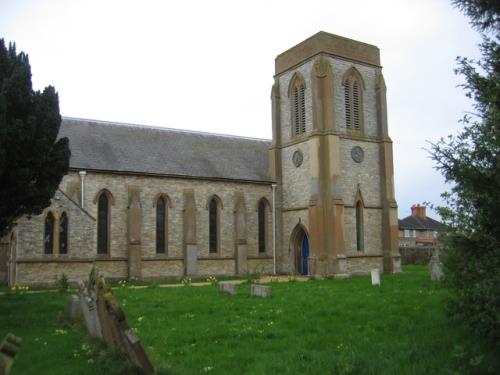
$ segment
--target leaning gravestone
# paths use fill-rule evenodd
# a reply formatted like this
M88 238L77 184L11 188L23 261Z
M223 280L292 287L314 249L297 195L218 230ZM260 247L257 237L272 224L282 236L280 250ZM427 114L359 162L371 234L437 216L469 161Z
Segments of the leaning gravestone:
M372 285L376 285L380 286L381 282L380 281L380 270L378 269L372 269L371 272L371 279Z
M271 287L269 286L255 284L251 284L251 296L254 296L263 298L267 298L271 296Z
M443 275L443 271L442 267L443 267L442 263L437 255L433 255L430 260L429 264L431 275L431 280L434 281L439 281L442 279Z
M105 282L104 278L96 275L92 270L88 283L80 282L80 300L82 304L82 310L89 333L95 337L101 337L108 346L115 348L125 354L135 368L138 373L149 375L155 373L154 368L139 340L130 327L126 319L125 314L120 305L113 295L110 287Z
M22 341L19 337L17 337L12 334L8 334L0 345L0 375L6 375L10 374L10 371L14 361L16 355L18 351Z

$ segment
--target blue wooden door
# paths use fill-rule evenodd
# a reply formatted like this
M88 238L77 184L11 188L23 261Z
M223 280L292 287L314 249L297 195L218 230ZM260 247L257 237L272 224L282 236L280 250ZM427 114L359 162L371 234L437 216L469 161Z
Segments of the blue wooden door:
M308 266L309 246L308 239L306 235L304 235L302 242L302 249L301 253L302 257L301 274L303 275L307 275L308 273Z

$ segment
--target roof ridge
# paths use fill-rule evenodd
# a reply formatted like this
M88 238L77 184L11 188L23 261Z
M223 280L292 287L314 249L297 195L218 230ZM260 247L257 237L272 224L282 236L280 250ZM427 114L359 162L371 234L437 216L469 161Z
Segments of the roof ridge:
M271 142L271 139L251 137L225 134L183 129L174 128L158 126L141 124L136 124L121 122L90 119L73 117L66 116L62 116L62 120L75 121L84 121L97 124L102 124L108 126L127 127L132 128L147 129L151 129L163 131L169 131L181 133L194 134L217 137L221 137L233 139L240 139L256 141L263 142Z

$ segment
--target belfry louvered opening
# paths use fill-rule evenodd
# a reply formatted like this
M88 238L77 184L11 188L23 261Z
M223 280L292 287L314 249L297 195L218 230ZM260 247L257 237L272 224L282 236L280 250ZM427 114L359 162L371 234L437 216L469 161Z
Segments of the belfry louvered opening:
M305 99L305 92L306 88L302 79L297 74L292 80L290 94L291 94L292 118L292 132L294 136L299 134L305 133L306 129L306 122Z
M344 91L344 97L345 119L345 125L347 130L362 131L362 113L363 109L362 98L362 83L358 77L354 74L352 74L343 80Z

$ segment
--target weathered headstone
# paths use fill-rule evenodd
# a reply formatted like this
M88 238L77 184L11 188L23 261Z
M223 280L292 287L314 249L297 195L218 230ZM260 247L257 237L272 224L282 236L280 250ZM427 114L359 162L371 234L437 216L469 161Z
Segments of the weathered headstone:
M197 251L198 253L197 245L186 245L186 275L196 275L197 273Z
M8 334L5 338L0 345L0 375L7 375L9 374L14 361L16 355L18 351L22 341L19 337L17 337L12 334Z
M229 282L221 282L220 281L219 286L220 291L233 295L237 294L237 284Z
M439 281L441 280L443 276L442 263L437 255L433 255L430 260L429 264L431 275L431 280L434 281Z
M101 327L96 307L96 299L95 290L86 286L84 282L80 281L78 285L80 290L79 297L81 309L87 329L89 333L92 337L102 337Z
M66 302L66 309L65 314L68 319L72 322L74 322L81 319L82 317L82 311L79 297L75 295L72 295L67 297Z
M154 368L139 340L135 335L128 324L124 312L119 304L114 297L110 287L105 282L104 277L98 277L95 285L97 293L97 309L102 330L102 335L105 342L111 347L115 347L126 355L139 372L147 375L156 373Z
M255 284L251 284L251 295L254 296L263 298L267 298L271 296L271 287L269 286Z
M380 270L378 269L372 269L371 272L371 279L372 285L376 285L380 286L381 282L380 281Z

